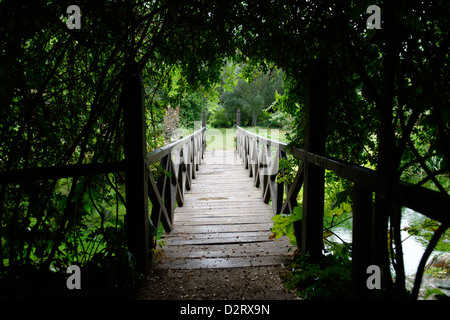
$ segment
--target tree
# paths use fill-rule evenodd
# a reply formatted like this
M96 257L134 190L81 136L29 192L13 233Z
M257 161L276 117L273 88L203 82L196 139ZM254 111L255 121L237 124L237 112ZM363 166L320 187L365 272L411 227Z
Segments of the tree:
M274 90L270 81L270 66L284 71L283 95L279 100L280 108L293 116L292 145L303 146L304 108L312 61L317 58L328 60L330 76L327 155L373 167L388 178L389 188L402 179L409 179L416 171L424 174L418 184L433 188L448 198L448 191L442 181L448 178L450 158L450 97L447 88L450 78L449 56L445 48L449 48L448 19L449 5L445 0L381 2L382 29L367 30L367 10L372 1L280 1L276 0L240 1L79 1L82 18L81 29L67 29L66 7L59 2L46 0L26 1L3 0L0 4L1 33L0 54L0 170L115 161L123 159L123 123L119 100L124 71L131 62L136 62L144 71L148 116L153 126L161 119L166 100L173 99L186 107L186 116L196 118L191 107L204 103L197 89L212 97L227 57L265 70L251 81L237 81L236 91L223 93L224 110L241 107L255 125L258 110L269 107ZM79 240L80 223L90 211L98 211L102 221L90 236L91 240L101 233L107 248L124 249L118 240L121 228L118 217L113 224L115 232L103 227L107 215L102 208L105 202L118 203L123 198L118 187L121 177L102 176L97 179L40 180L29 184L1 184L0 190L0 270L2 274L28 266L59 267L87 252ZM400 232L400 209L393 205L392 199L379 197L375 200L376 262L383 270L383 286L401 298L405 291ZM389 271L394 265L395 283ZM448 227L441 224L439 232Z
M220 96L220 103L225 110L226 117L234 119L238 108L241 110L241 119L242 123L247 123L253 126L257 126L258 118L262 111L269 108L275 101L275 93L283 94L282 81L282 73L280 70L272 69L266 72L259 72L255 70L246 71L244 67L242 76L237 80L237 85L230 91L224 89ZM247 71L247 79L244 78Z
M433 187L447 197L448 192L435 176L448 173L449 154L449 94L444 88L450 76L448 56L441 48L448 46L449 36L444 26L448 24L448 4L442 1L399 1L395 2L385 1L381 4L382 29L368 30L366 8L373 3L369 1L322 1L296 2L261 1L240 6L236 15L241 18L237 45L242 52L259 62L270 61L286 72L287 78L283 108L292 114L296 120L292 136L294 145L302 146L304 127L303 108L311 63L317 56L328 61L330 77L327 154L364 165L369 164L388 177L390 188L402 178L410 167L419 168L428 176L422 181L433 181ZM404 296L405 286L400 229L400 208L394 206L391 198L376 197L374 214L376 233L375 263L383 269L383 287L399 297ZM433 171L425 160L438 156L441 165ZM389 270L391 262L395 270L395 285ZM391 241L387 243L389 233Z
M216 15L221 9L221 5L200 1L193 3L177 3L170 1L79 1L81 16L81 29L68 29L67 24L66 6L61 2L40 0L31 2L5 0L0 3L0 11L2 40L0 44L0 171L72 164L113 162L123 160L123 116L119 101L125 71L130 64L137 63L143 70L150 126L163 117L158 93L161 88L170 88L170 82L175 76L189 84L189 90L176 87L176 97L201 87L207 88L217 81L224 54L223 46L229 37L226 32L218 30ZM27 268L47 270L63 270L72 262L102 265L101 259L120 259L131 268L123 236L125 219L120 209L125 200L121 191L122 175L116 175L35 181L29 184L0 184L0 274L14 277ZM200 104L201 96L194 94L184 101L190 105L185 109L187 115L191 111L190 106ZM91 226L91 214L100 219L95 226ZM158 144L149 143L151 148Z

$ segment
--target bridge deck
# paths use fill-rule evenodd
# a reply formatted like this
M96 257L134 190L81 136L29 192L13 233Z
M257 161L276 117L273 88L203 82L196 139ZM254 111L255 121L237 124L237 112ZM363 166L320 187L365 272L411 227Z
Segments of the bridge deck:
M157 268L170 269L218 268L277 265L286 260L288 254L293 253L294 248L285 237L279 240L270 240L273 213L270 205L262 203L261 190L254 187L252 178L248 177L248 172L234 150L213 150L205 152L205 157L197 172L190 191L186 191L184 206L175 208L174 229L163 236L167 243L164 249L165 258L158 264Z

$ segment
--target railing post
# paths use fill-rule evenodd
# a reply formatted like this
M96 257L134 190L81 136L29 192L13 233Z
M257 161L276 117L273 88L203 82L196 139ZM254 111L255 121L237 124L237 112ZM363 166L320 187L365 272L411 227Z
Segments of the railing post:
M277 197L276 206L274 206L275 212L275 214L280 214L282 209L284 192L285 188L285 184L282 180L282 182L277 181L276 186L276 195ZM284 169L281 168L280 163L279 163L281 159L287 159L287 156L285 152L280 150L277 150L277 155L274 160L278 162L277 169L277 175L279 174L284 177Z
M151 261L150 256L150 241L148 207L148 186L147 182L148 176L147 170L145 166L146 148L146 128L143 83L142 76L140 67L134 62L127 68L122 90L120 104L124 111L124 146L126 167L126 231L127 243L130 251L136 260L138 271L145 274L149 271Z
M202 131L201 138L201 144L202 148L201 153L201 159L203 159L205 150L206 150L206 132L204 131ZM202 114L202 128L205 128L206 126L206 109L203 109Z
M174 211L175 207L176 189L176 182L174 174L175 174L172 169L172 152L168 152L170 153L161 160L161 166L165 169L168 174L165 178L165 183L164 188L161 193L164 198L164 205L167 212L170 225L174 224L173 223ZM171 229L168 226L167 229Z
M303 253L309 253L311 259L316 260L322 256L323 238L324 189L324 178L325 170L307 161L305 161L305 170L303 196L302 231L301 248ZM327 60L316 60L312 70L308 100L306 106L305 150L305 151L320 155L325 155L326 129L327 105L327 89L328 85L327 68Z

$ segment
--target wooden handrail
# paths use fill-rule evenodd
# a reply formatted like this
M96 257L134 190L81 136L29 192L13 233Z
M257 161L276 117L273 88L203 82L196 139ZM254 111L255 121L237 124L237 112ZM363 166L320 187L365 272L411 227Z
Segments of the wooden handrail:
M388 177L376 171L354 164L311 152L298 148L289 148L286 144L259 136L249 132L237 126L236 135L236 148L250 174L254 179L256 188L260 185L263 193L263 201L267 204L271 198L274 214L291 213L297 204L296 198L304 183L303 196L302 220L294 222L294 230L299 248L305 253L314 246L314 251L316 258L323 245L323 198L324 188L323 171L327 169L354 183L353 189L352 262L351 278L352 288L352 297L359 298L370 296L366 283L368 266L380 263L371 255L375 245L380 245L375 220L373 197L373 193L384 198L388 198L397 205L410 208L434 220L441 222L443 226L450 226L450 195L401 181L396 182L389 190L389 181ZM284 187L283 182L277 183L277 175L284 175L278 164L280 158L285 157L287 153L302 161L291 185ZM316 188L312 191L307 192L306 181L316 185L312 188L322 184L321 188ZM274 161L271 156L272 147L276 149L276 157ZM305 210L306 204L314 204L312 209ZM260 169L271 166L269 171ZM312 214L315 224L310 223ZM285 193L287 198L281 205Z
M202 160L206 145L206 126L184 138L152 151L148 153L145 159L145 164L148 176L148 196L152 204L151 220L154 232L158 231L161 222L166 232L170 232L173 228L173 224L175 205L175 201L178 206L183 206L185 190L190 190L192 179L195 179L195 174ZM150 165L159 161L163 171L156 180L150 168ZM155 245L156 237L153 240L153 246Z
M325 169L333 171L340 176L355 183L357 185L382 196L387 196L387 177L380 173L370 169L354 164L330 157L317 155L299 148L290 148L287 144L260 136L250 132L240 127L237 127L237 148L240 155L244 160L250 158L251 153L249 140L261 143L268 147L274 148L282 152L285 152L304 162L308 162ZM428 217L443 223L450 223L450 216L447 211L450 207L450 196L439 192L405 182L401 181L394 186L394 201L400 205L407 207L423 214ZM261 162L255 162L256 167L262 167ZM261 157L257 156L249 160L259 159ZM253 176L253 171L249 173ZM262 180L259 176L257 179Z
M146 157L146 161L148 164L156 162L160 160L169 153L173 151L174 150L182 148L184 145L193 139L197 136L206 131L206 127L204 127L189 135L179 140L173 142L165 146L155 149L148 153Z

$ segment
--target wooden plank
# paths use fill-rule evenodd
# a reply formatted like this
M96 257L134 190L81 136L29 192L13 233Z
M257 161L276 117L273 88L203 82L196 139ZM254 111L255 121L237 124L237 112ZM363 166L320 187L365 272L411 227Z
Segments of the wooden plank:
M204 245L227 244L238 244L251 243L272 242L273 240L269 239L268 235L245 235L241 234L237 236L232 236L226 237L222 236L218 236L210 238L195 238L183 239L179 237L166 238L167 245L181 246L190 245Z
M168 256L158 267L163 268L181 269L192 268L237 267L271 265L285 263L292 251L293 247L284 241L271 241L273 242L253 243L242 243L219 245L171 246L164 249L164 253Z
M159 264L157 268L206 268L278 264L285 260L288 254L293 252L294 246L290 245L288 239L278 240L270 239L273 213L270 205L263 203L261 195L261 190L254 187L253 179L249 177L242 162L219 164L214 161L218 155L232 160L236 159L237 152L233 150L222 152L205 152L203 162L196 174L196 179L192 181L192 189L185 192L183 207L177 207L175 211L173 231L163 234L163 239L166 243L164 253L167 257Z
M210 239L234 238L241 239L244 237L249 237L253 238L258 237L265 238L269 238L271 232L268 230L241 230L237 231L232 229L227 231L224 230L220 232L202 232L180 233L178 232L174 234L170 233L166 233L164 239L179 239L183 240L190 239Z
M287 259L281 256L269 256L267 257L261 256L259 257L249 257L243 258L239 257L221 258L215 258L185 259L169 259L159 265L158 268L181 269L201 269L222 268L245 267L268 266L275 265L279 265L282 263L286 263Z
M198 217L202 216L209 217L215 217L235 215L236 216L248 216L257 214L264 217L272 216L271 212L265 211L265 208L258 207L254 208L243 206L231 206L227 208L209 206L203 207L199 207L198 206L191 208L185 208L184 206L182 211L181 207L178 211L179 213L177 219L185 216L194 217Z
M293 246L284 241L271 241L273 242L251 243L219 244L214 245L178 246L168 246L163 249L164 253L174 258L196 258L205 257L209 258L220 257L229 257L233 256L238 257L268 255L279 255L280 250L286 252L286 256L293 252Z
M188 214L191 216L199 215L216 216L220 216L221 214L234 213L238 215L244 215L242 216L253 214L260 214L264 216L272 216L272 211L270 214L266 211L264 211L265 208L258 207L254 208L243 205L244 206L236 206L225 208L222 207L206 206L203 207L197 206L190 208L183 207L183 211L181 208L178 211L180 216Z
M177 213L177 219L181 219L186 216L189 218L213 217L217 218L221 217L227 217L231 215L236 217L240 216L244 217L258 215L262 217L263 219L269 216L266 212L262 212L257 208L251 209L245 208L233 207L231 208L223 208L219 210L211 208L205 208L201 209L197 208L194 210L186 209ZM239 223L239 221L235 221L235 223Z
M171 233L166 234L167 237L173 234L180 234L185 233L189 234L200 233L205 233L233 232L244 232L255 231L270 230L273 224L272 222L261 222L263 223L240 224L228 225L230 224L216 225L210 225L196 226L182 225L176 224L174 228Z
M224 224L235 225L245 223L251 224L260 221L264 221L261 219L253 219L255 218L250 216L237 223L233 217L223 217L219 218L203 219L187 220L182 222L180 221L176 221L176 223L182 223L185 225L208 225L219 224L223 225Z

